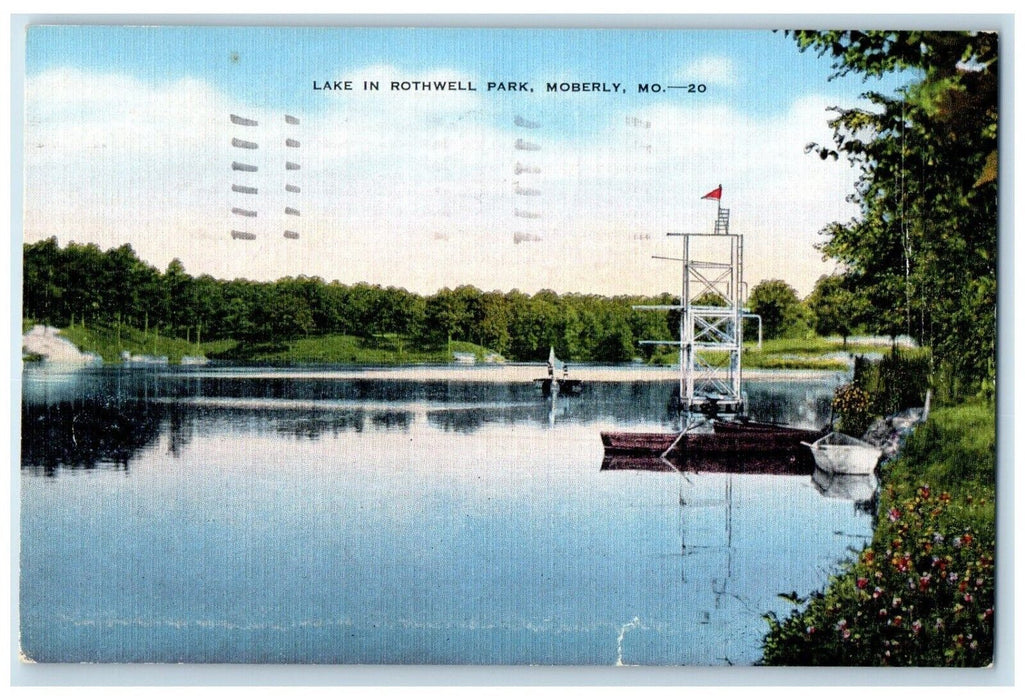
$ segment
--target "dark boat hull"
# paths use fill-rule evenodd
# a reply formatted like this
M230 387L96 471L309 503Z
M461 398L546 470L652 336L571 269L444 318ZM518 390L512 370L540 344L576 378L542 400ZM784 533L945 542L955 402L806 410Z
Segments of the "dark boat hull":
M601 437L606 454L635 455L653 455L658 456L671 447L678 434L674 433L642 433L620 432L602 432Z
M814 470L815 464L810 453L793 434L755 430L746 432L721 433L649 433L603 432L601 436L605 450L606 468L634 468L650 470L658 461L667 462L680 471L743 473L809 474ZM637 466L627 466L632 460Z
M712 422L715 434L728 435L770 435L780 439L791 440L798 444L802 442L814 442L825 435L827 431L796 428L789 426L771 424L746 421L727 421L717 420Z
M686 433L681 436L676 433L652 433L602 432L601 436L606 452L622 454L661 454L670 449L677 454L697 453L706 454L758 454L802 451L800 441L790 434L754 432L719 433Z

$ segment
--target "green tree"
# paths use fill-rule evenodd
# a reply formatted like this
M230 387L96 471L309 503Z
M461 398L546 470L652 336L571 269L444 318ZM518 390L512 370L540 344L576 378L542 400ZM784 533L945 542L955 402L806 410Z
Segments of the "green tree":
M65 301L66 283L62 271L66 270L62 252L54 236L36 243L25 245L23 251L23 316L37 319L44 322L64 325L69 319Z
M866 298L850 286L850 280L842 275L824 275L818 279L814 288L805 303L812 317L813 330L820 335L840 335L843 340L843 346L846 350L848 337L868 319L868 303Z
M852 221L828 226L822 252L844 264L850 282L858 286L872 306L873 330L891 335L906 333L929 346L952 384L977 387L993 379L995 351L997 201L997 36L993 33L921 31L822 32L793 32L799 47L831 58L836 75L851 73L873 76L904 70L914 82L894 96L866 93L871 108L837 108L832 145L810 144L809 149L823 158L846 157L860 172L853 199L860 207L859 217Z
M760 315L762 319L764 338L784 337L802 318L802 311L800 301L794 288L782 280L768 280L760 283L753 288L748 299L748 303L752 313Z

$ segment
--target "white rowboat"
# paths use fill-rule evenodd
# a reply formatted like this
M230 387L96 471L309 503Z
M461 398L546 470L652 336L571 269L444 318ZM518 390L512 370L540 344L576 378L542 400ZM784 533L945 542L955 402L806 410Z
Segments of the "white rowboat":
M837 432L832 432L812 443L801 442L810 448L818 468L831 474L872 474L882 454L882 449L853 437Z

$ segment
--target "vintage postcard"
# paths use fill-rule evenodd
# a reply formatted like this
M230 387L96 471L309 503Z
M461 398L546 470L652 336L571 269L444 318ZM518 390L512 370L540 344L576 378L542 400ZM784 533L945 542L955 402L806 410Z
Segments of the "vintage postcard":
M624 666L953 666L992 670L997 615L996 451L998 173L1000 28L985 23L943 30L424 27L29 25L25 38L21 298L18 638L24 663L87 662Z

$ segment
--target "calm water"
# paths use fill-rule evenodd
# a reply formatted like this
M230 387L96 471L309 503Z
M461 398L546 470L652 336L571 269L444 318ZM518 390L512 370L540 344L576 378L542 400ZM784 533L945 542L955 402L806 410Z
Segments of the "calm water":
M582 397L547 402L530 383L506 381L487 370L436 371L421 380L408 373L205 369L93 369L65 373L27 368L23 385L21 483L22 513L20 605L23 652L37 661L117 661L534 664L750 664L758 660L765 612L791 609L778 593L809 594L871 533L870 484L829 484L811 476L602 470L601 429L671 430L671 381L590 382ZM828 420L828 400L835 381L749 383L750 406L757 416L812 426Z

